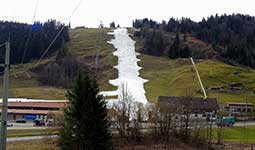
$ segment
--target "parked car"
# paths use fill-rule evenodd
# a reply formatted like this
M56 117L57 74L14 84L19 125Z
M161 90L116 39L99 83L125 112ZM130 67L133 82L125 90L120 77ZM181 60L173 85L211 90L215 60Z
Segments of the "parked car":
M231 116L227 116L229 117L218 118L216 121L217 125L220 126L233 126L235 123L235 118Z
M34 126L45 126L46 124L44 120L34 120Z
M7 121L7 127L13 127L13 124L11 122Z
M26 123L26 120L22 119L18 119L20 120L16 120L16 123Z
M48 119L46 123L46 126L53 126L54 122L54 119Z
M7 127L13 127L13 124L11 122L7 121ZM1 125L1 121L0 119L0 123Z

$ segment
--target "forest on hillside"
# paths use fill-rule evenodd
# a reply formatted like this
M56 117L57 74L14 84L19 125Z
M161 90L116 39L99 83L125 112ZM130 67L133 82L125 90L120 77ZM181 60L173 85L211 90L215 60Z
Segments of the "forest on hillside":
M10 41L11 53L10 59L12 64L17 64L23 62L25 63L38 58L42 55L59 31L63 28L62 32L52 46L47 54L49 55L55 52L64 46L65 42L69 41L69 32L68 34L69 27L62 23L58 22L55 20L48 20L46 23L36 22L33 25L21 23L4 21L0 21L0 43L4 43L8 40ZM4 48L1 48L0 55L0 60L3 61L5 50L4 52Z
M187 36L190 36L202 41L212 46L212 47L220 56L226 62L233 64L240 64L255 68L255 17L247 15L236 14L228 15L223 15L219 16L216 14L215 16L211 16L206 19L204 18L199 22L195 22L188 18L174 19L176 18L170 18L168 22L164 21L160 23L147 18L143 19L138 19L133 21L133 27L140 29L140 32L136 32L134 35L141 38L143 42L142 46L143 52L148 54L157 56L166 55L170 58L188 57L193 55L192 51L189 44L186 41ZM175 34L174 38L169 38L169 33Z

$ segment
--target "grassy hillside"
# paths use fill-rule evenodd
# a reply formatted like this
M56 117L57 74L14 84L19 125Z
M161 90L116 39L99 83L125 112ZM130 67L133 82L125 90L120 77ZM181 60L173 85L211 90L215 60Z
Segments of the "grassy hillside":
M100 86L100 90L111 90L115 88L107 83L109 79L113 79L117 77L117 70L113 69L113 66L117 64L117 58L112 55L114 47L106 42L114 37L107 35L107 32L110 32L110 29L101 29L103 30L95 29L74 29L70 31L70 35L71 41L67 45L69 50L72 54L77 56L79 60L89 66L93 67L95 60L95 56L97 48L96 47L97 43L100 47L100 56L98 70L98 79ZM40 99L65 99L66 89L64 89L59 87L43 86L34 75L30 71L15 75L12 73L18 72L29 69L35 66L36 60L31 63L25 64L22 68L20 65L12 66L11 71L12 74L10 78L10 89L9 91L10 97L18 97ZM41 64L47 64L48 61L54 61L54 58L49 58L42 61ZM2 75L0 78L0 97L2 97Z
M100 90L104 91L105 90L113 90L116 88L111 85L107 82L111 79L113 79L117 78L117 70L112 67L116 65L117 65L117 57L113 56L113 51L116 51L115 50L112 44L107 43L107 41L109 41L114 37L111 35L106 34L112 30L110 29L100 29L94 28L96 29L81 29L71 30L70 34L71 38L71 40L68 44L69 49L71 53L80 57L83 62L91 68L95 68L95 59L97 50L99 47L99 57L98 74L97 72L98 77L98 81L100 86Z
M195 96L203 96L200 91L201 89L199 84L194 70L189 59L183 59L171 60L167 58L156 57L147 55L141 55L140 57L141 61L140 64L143 68L141 71L141 76L144 78L150 80L145 85L147 96L150 101L156 101L159 96L163 95L167 95L184 96L192 94ZM224 85L228 85L234 82L239 82L243 84L246 88L241 90L235 91L228 90L220 91L215 91L207 90L208 96L217 98L221 104L227 101L240 102L244 102L246 101L255 103L255 95L252 91L254 90L255 82L255 71L249 69L227 65L221 62L214 60L204 60L202 61L196 62L203 83L206 88ZM233 74L238 71L239 75Z
M139 65L144 68L140 71L142 77L149 80L145 85L146 95L150 102L156 102L159 95L160 96L165 96L169 95L180 96L184 96L191 95L196 96L203 97L200 86L198 80L190 60L188 59L170 59L166 57L159 57L142 54L138 57L142 60L139 63ZM250 102L255 103L255 70L247 68L235 66L228 65L220 61L210 59L204 60L196 60L196 64L198 69L205 88L207 88L207 93L209 97L217 98L220 103L229 102L227 101L236 102ZM242 85L235 90L228 88L232 83L238 83ZM132 38L136 41L136 48L138 51L141 47L141 41L135 37ZM215 87L226 87L222 90L208 90ZM134 32L130 29L131 34Z
M9 97L16 98L16 97L40 99L65 99L65 95L66 91L65 89L61 88L46 86L42 86L40 82L34 77L30 73L30 72L23 72L23 71L27 69L27 68L31 68L35 65L36 61L34 61L34 62L26 64L22 67L20 65L16 65L11 67L10 77L9 92ZM1 75L0 80L0 96L2 99L2 86L3 78ZM43 60L42 64L43 63L47 63L48 59L47 60ZM17 73L19 74L14 74Z

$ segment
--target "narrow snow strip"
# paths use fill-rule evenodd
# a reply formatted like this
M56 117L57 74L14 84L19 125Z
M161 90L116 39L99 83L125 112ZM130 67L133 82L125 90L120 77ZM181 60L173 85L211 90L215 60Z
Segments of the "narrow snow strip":
M118 65L114 67L119 70L118 71L118 78L114 80L110 80L109 83L113 85L118 87L117 91L106 91L99 93L104 95L105 96L110 96L117 95L122 92L121 91L123 84L127 86L128 87L126 87L129 93L133 98L135 102L139 102L145 104L147 104L147 99L145 95L144 84L144 83L148 81L140 77L139 76L139 70L142 68L138 66L137 62L141 60L136 58L139 53L136 53L135 48L135 41L134 41L130 38L128 34L127 29L123 28L119 28L115 30L114 31L114 32L109 34L113 34L115 38L108 43L112 43L117 50L113 54L118 57Z

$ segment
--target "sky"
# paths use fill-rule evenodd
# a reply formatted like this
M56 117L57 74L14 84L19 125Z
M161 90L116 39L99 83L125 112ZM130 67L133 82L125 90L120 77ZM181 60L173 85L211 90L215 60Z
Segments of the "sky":
M101 20L105 26L109 26L109 23L113 21L123 27L123 26L127 27L132 26L132 21L137 18L141 19L146 17L160 22L163 20L167 20L171 17L179 18L184 17L188 17L195 21L200 21L203 17L207 17L211 15L219 14L230 14L235 13L248 14L254 16L255 14L255 0L81 0L79 7L71 17L71 15L80 0L39 0L38 8L35 17L35 21L45 21L49 19L55 19L64 23L69 23L70 20L72 27L82 26L91 27L98 27ZM16 21L21 22L32 23L35 7L38 0L0 0L0 20Z

